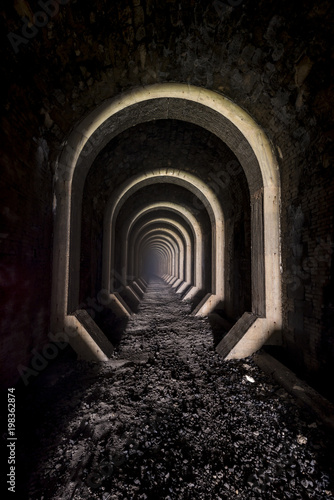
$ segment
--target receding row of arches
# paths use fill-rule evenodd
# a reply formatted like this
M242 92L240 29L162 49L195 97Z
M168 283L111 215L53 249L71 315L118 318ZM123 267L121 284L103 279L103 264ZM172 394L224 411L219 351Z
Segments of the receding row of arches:
M245 112L219 94L185 85L165 84L136 90L104 104L91 114L73 130L56 165L55 201L56 209L53 270L52 331L76 330L76 343L86 344L87 349L80 348L80 355L89 359L105 359L104 348L108 341L108 330L95 337L74 313L89 298L95 297L115 314L129 315L133 310L134 298L139 300L144 280L151 273L162 275L185 299L193 302L193 314L206 315L216 310L222 311L234 324L223 352L225 356L240 357L251 354L281 328L281 304L279 218L280 185L277 166L271 146L262 130Z

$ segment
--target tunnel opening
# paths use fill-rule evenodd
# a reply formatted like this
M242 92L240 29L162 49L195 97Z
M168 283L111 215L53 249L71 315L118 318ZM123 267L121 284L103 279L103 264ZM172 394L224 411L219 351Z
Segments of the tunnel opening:
M129 132L125 132L116 138L116 153L111 143L107 144L107 152L103 150L89 173L86 184L91 189L87 195L91 199L83 205L89 207L92 199L95 199L95 205L101 205L100 198L96 199L97 194L92 187L97 185L100 194L100 187L106 175L111 184L113 166L116 162L114 158L123 157L123 165L129 163L128 156L136 159L136 169L144 168L137 165L138 158L145 157L145 165L157 165L158 159L153 155L149 156L150 151L164 149L164 159L171 164L170 156L178 170L188 164L187 171L199 173L217 193L220 203L224 205L229 231L225 231L227 239L233 242L233 232L237 230L233 221L241 219L250 225L249 197L246 180L237 169L238 165L234 156L229 152L228 167L225 171L221 168L228 151L225 145L210 133L204 133L200 127L173 120L160 121L135 127L131 131L132 149L128 149ZM146 225L155 221L158 214L157 210L171 200L178 208L182 199L182 207L193 211L193 217L198 219L201 228L180 229L180 224L184 224L184 220L177 221L175 211L172 215L174 225L179 223L179 230L183 231L182 239L186 238L189 256L185 250L184 272L188 276L182 276L184 290L194 278L195 270L199 274L196 293L191 297L194 309L211 289L214 271L212 267L212 225L208 214L202 201L180 186L165 180L140 188L129 197L119 211L115 224L115 232L118 242L115 246L114 285L117 291L122 285L129 284L139 272L134 270L133 255L136 251L136 243L133 239L133 231L137 231L141 220L136 219L137 213L142 211L145 204L154 202L156 206L156 214L152 208L145 215ZM233 293L230 291L228 315L232 321L241 316L245 309L243 303L233 299ZM250 265L243 274L243 285L240 289L246 297L244 302L251 308ZM237 255L236 249L231 249L224 265L226 270L242 260L242 256ZM247 240L248 246L243 249L250 264L250 231L242 238ZM198 248L197 263L191 245L195 245L194 239L198 237L201 230L201 239L196 242ZM235 286L233 280L228 277L229 271L226 271L224 279L228 288ZM183 156L178 148L183 148L185 135L188 142L187 154ZM198 148L201 140L204 160L198 159L195 165L195 156L199 157ZM132 225L132 220L136 220L135 227L126 234L126 228ZM87 270L91 269L88 248L87 255ZM86 225L89 215L87 209L83 217ZM174 145L171 137L180 137ZM90 292L86 287L85 293L96 293L96 289ZM150 138L143 144L142 137ZM97 221L94 225L98 228L101 222ZM115 178L120 173L116 167ZM193 152L189 163L189 151ZM225 185L229 186L228 197ZM89 239L94 241L95 234ZM165 142L173 147L166 147Z
M3 3L1 148L2 226L0 237L2 259L1 370L2 389L16 395L17 437L16 487L19 498L69 499L114 498L166 499L315 497L334 498L331 433L334 410L302 380L333 400L334 352L334 197L333 68L333 35L334 5L331 1L298 3L197 0L86 2L63 0L18 0ZM297 398L306 410L299 413L291 398ZM4 424L4 437L13 430Z
M190 284L185 279L185 266L190 277L188 261L196 254L194 281L184 299L205 291L207 292L192 313L201 316L223 310L226 317L236 320L219 352L225 356L242 357L256 350L275 333L280 331L281 311L280 305L279 244L279 183L276 163L265 135L246 113L229 101L215 93L177 85L158 85L146 90L139 90L116 102L107 103L97 110L87 123L79 126L74 137L65 148L59 165L68 165L66 174L73 178L57 209L59 226L71 224L72 231L60 237L56 230L55 247L70 248L69 253L58 252L54 264L54 276L61 276L54 284L53 290L57 297L53 302L55 327L80 330L80 326L73 318L79 304L80 287L89 282L92 296L102 295L114 312L123 311L125 315L131 315L130 299L138 304L141 300L128 282L128 256L124 260L125 266L117 267L117 249L121 244L116 233L117 220L123 205L131 209L131 197L139 190L153 185L168 184L184 188L193 195L192 208L197 210L201 202L210 220L210 225L202 228L201 239L197 234L194 248L189 251L181 237L178 242L172 234L158 236L169 248L173 268L172 285L186 287ZM127 157L127 164L111 160L110 151L105 150L115 137L132 128L131 132L136 132L136 127L154 125L150 131L157 145L158 120L170 125L169 120L174 120L172 128L181 131L183 149L173 148L176 136L171 133L158 155L154 156L142 147L132 149ZM191 126L206 130L206 154L213 136L219 139L225 149L225 162L219 171L210 170L204 156L200 167L193 169L189 133ZM91 230L95 225L95 237L90 239L95 247L95 277L91 271L80 275L79 259L75 258L85 244L83 223L88 221ZM100 179L99 192L89 200L93 211L102 206L99 223L90 220L85 197L88 177L91 167L104 164L110 166ZM233 308L239 302L241 270L243 265L251 277L251 292L241 300L242 308L251 305L251 310L238 315ZM211 283L209 289L205 288L199 267L209 268L211 259ZM139 260L133 259L134 272L129 278L138 284ZM202 250L208 240L205 234L211 230L211 254ZM144 145L149 140L142 127L138 144ZM120 283L127 291L122 298L115 287ZM180 122L189 124L183 129L174 122L182 115ZM243 256L233 261L233 251L243 252ZM61 218L60 214L67 211L71 218ZM104 192L104 203L95 199ZM237 222L236 213L247 214ZM62 259L69 263L60 269L59 264ZM85 136L80 135L80 127L86 127ZM60 288L65 286L65 295L59 296ZM150 198L149 204L157 203L156 199ZM183 206L183 200L173 202ZM136 141L136 133L130 137ZM74 168L77 162L81 168ZM104 227L101 233L101 219Z
M162 254L160 254L158 250L152 246L146 249L143 253L142 257L141 270L141 274L150 281L153 278L157 277L161 277L162 275L167 273L167 264L166 259L164 259Z

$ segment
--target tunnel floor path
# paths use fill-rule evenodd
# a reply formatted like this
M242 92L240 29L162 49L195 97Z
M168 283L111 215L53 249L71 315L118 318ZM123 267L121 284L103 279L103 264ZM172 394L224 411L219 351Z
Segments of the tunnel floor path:
M251 359L224 362L214 351L209 321L190 315L190 305L181 301L173 289L158 278L150 282L137 314L131 317L124 337L110 362L100 364L80 362L44 393L44 401L39 400L39 418L38 435L32 435L35 445L35 465L29 483L29 499L100 499L105 500L128 499L174 500L223 499L275 499L334 498L331 483L332 442L327 432L314 417L298 408L288 394L264 375Z

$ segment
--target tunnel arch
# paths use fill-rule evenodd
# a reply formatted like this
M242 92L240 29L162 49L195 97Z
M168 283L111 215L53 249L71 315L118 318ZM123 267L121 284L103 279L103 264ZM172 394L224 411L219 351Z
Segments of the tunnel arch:
M55 193L56 203L54 235L51 327L52 331L59 331L74 323L70 313L76 304L79 270L80 218L83 188L87 173L93 160L101 150L113 137L133 124L160 118L177 118L197 124L209 130L226 143L235 154L243 167L249 186L252 208L252 312L257 320L246 329L242 349L232 352L232 356L242 356L255 350L275 331L280 330L282 321L281 300L279 211L280 207L280 183L278 166L270 143L262 129L244 110L228 99L213 91L184 84L156 84L143 88L135 89L103 103L78 124L65 142L62 152L55 166ZM161 105L157 111L156 99Z
M188 292L188 298L191 299L193 295L202 288L202 244L203 236L201 227L196 218L187 208L172 202L156 202L145 207L135 215L135 216L124 230L124 238L125 246L124 259L126 258L128 251L128 238L132 227L140 217L146 214L159 209L169 211L177 214L182 217L189 226L192 232L194 241L194 251L193 249L194 257L194 285L191 291ZM124 269L124 263L121 268Z
M182 237L185 243L186 252L185 259L185 274L190 282L192 278L193 247L191 238L184 226L177 221L171 218L167 217L157 217L157 218L146 220L143 223L139 218L136 227L137 228L130 231L128 239L128 245L127 245L130 249L127 266L130 275L133 268L134 246L133 242L135 242L138 234L143 230L151 226L155 226L161 224L165 227L170 227L176 229ZM124 254L127 252L125 250Z
M173 219L163 218L158 217L146 222L137 228L132 237L135 244L138 234L143 231L150 226L162 223L168 226L170 226L179 231L182 236L184 240L185 248L185 264L184 281L190 284L192 280L192 256L193 248L192 248L190 236L182 225ZM133 260L135 251L135 246L133 245L131 255L132 258L129 259L129 274L131 275L134 266L130 264Z
M165 238L161 236L157 236L153 237L152 237L150 241L143 242L143 245L149 244L151 245L155 244L156 245L160 245L161 248L165 248L168 252L170 256L170 274L174 276L175 275L177 274L177 257L178 253L176 250L175 246L170 241Z
M151 278L156 276L161 277L166 275L168 271L168 262L166 259L166 255L159 249L151 244L144 248L142 259L143 263L143 267L142 271L140 275L147 281L150 281Z
M173 169L167 168L163 170L159 169L139 174L124 182L110 198L105 211L104 222L103 254L102 273L102 288L113 291L110 281L112 267L115 257L115 220L120 209L130 196L141 188L158 182L174 184L184 187L202 202L207 211L211 222L212 246L211 267L212 265L210 302L209 307L213 307L224 300L224 277L223 273L224 265L224 219L222 209L214 191L198 177L186 171L176 171ZM208 304L203 303L199 311L200 314L205 314Z
M164 271L165 275L169 274L170 276L172 271L171 268L171 260L168 256L168 252L166 247L162 245L161 245L157 242L155 242L150 244L151 248L158 251L164 260L165 264L165 268Z
M175 276L184 278L184 264L185 248L183 243L180 237L173 231L169 229L161 228L157 228L149 231L140 237L138 241L138 245L137 258L135 264L135 268L138 273L139 269L139 262L141 251L142 245L149 241L156 238L157 239L168 241L174 248L175 256Z
M165 243L161 242L155 241L150 243L150 248L157 250L158 250L163 257L166 263L166 267L165 274L167 274L171 275L173 271L172 268L172 257L168 247L163 244Z
M151 238L143 238L142 243L141 241L140 247L141 255L145 250L146 248L150 246L154 243L159 243L169 248L171 252L172 258L172 270L171 275L179 277L180 273L180 255L179 248L177 242L173 238L166 235L157 235L155 236L151 236ZM138 257L135 264L135 268L138 274L142 271L141 259L138 255Z

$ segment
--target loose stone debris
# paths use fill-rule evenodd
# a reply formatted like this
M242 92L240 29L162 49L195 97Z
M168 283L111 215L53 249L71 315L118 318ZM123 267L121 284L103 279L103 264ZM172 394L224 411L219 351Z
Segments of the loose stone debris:
M110 361L102 364L81 362L62 364L59 369L63 375L52 385L41 386L27 396L25 411L27 421L33 417L34 427L27 430L21 444L21 458L27 475L21 486L25 491L23 498L38 500L100 500L134 499L143 500L304 499L333 499L333 437L313 415L298 407L292 397L265 375L251 359L224 362L214 351L212 333L208 320L191 316L189 304L181 302L175 291L157 278L150 283L137 314L130 318L125 335Z

